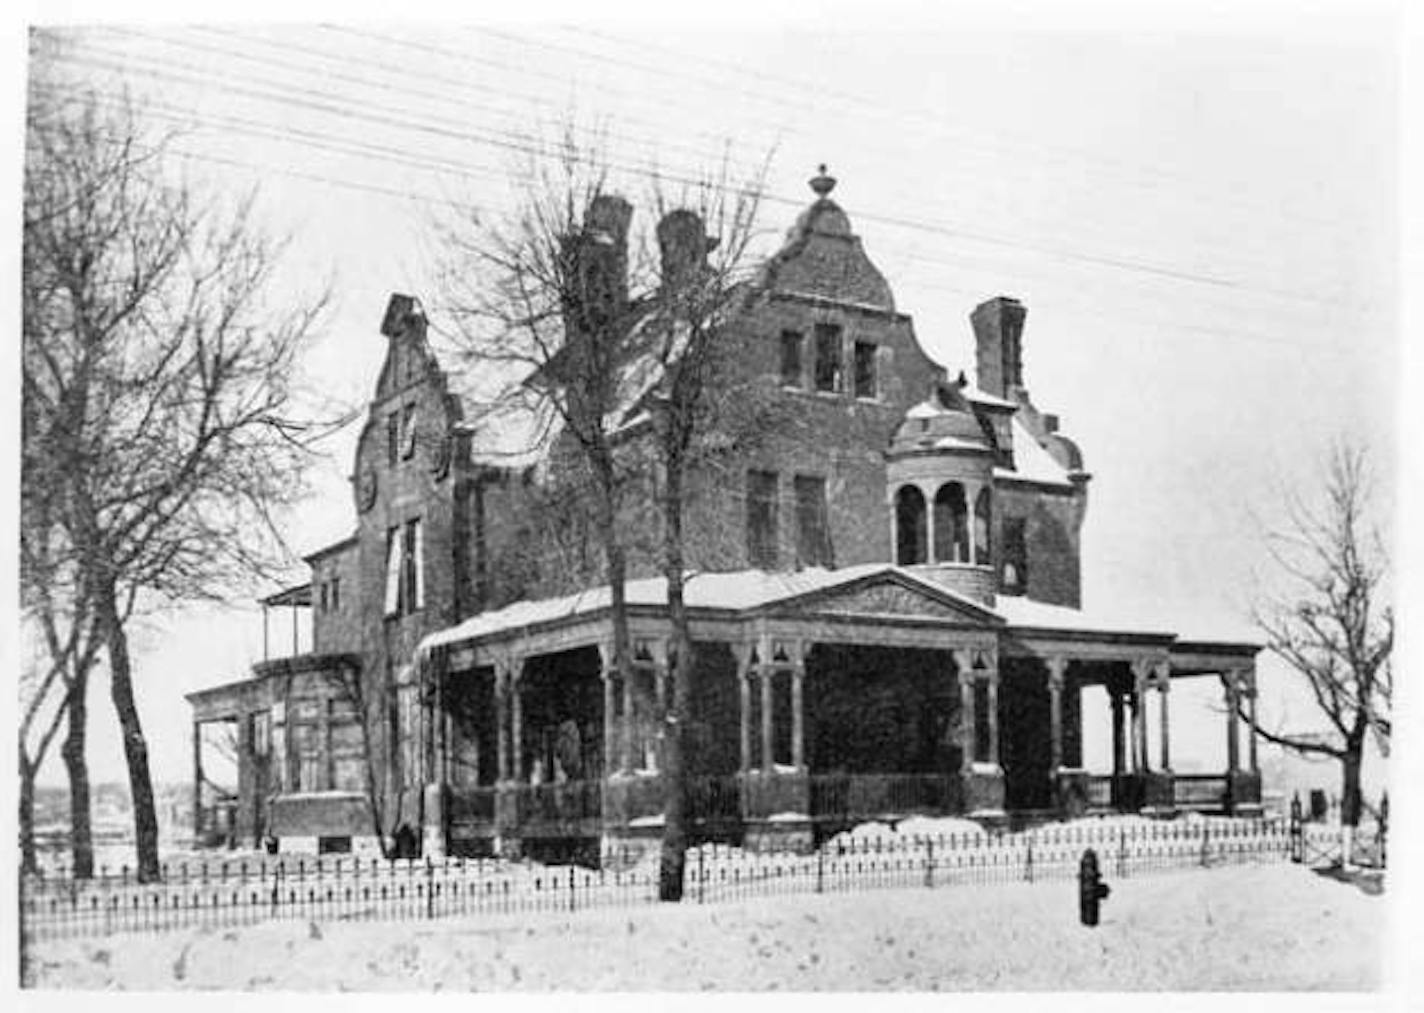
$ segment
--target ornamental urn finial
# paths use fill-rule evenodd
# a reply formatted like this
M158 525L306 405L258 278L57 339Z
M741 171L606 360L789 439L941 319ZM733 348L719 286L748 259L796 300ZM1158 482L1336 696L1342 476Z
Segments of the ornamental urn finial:
M823 163L818 166L818 175L809 180L809 185L819 198L826 198L834 188L837 180L827 174L827 165Z

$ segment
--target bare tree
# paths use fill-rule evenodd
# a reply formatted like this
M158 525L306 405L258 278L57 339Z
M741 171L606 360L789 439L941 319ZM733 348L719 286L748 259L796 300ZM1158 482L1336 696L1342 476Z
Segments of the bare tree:
M628 275L639 267L628 255L629 204L606 190L607 172L602 159L569 128L549 161L532 155L520 201L512 215L493 220L474 212L468 219L435 222L443 248L442 281L444 305L456 323L461 356L471 369L502 371L508 382L474 422L489 429L513 424L527 427L527 441L514 451L521 454L541 447L558 433L566 434L576 452L561 464L582 478L610 589L614 667L625 683L631 675L626 593L628 548L618 520L636 479L627 456L618 454L619 431L629 405L627 337L633 313Z
M274 310L265 302L278 251L252 227L250 198L231 207L171 177L164 140L148 138L131 106L53 84L35 90L28 119L24 219L24 415L46 434L44 466L26 468L21 484L43 488L71 548L111 677L111 695L121 728L135 822L138 875L145 881L158 877L157 826L146 741L134 696L127 623L139 611L167 602L220 599L246 577L274 570L286 556L272 515L303 492L302 472L320 425L296 418L296 365L324 299L290 310Z
M1341 823L1350 830L1358 825L1362 809L1361 775L1364 747L1372 735L1381 753L1387 756L1391 732L1393 613L1386 596L1388 557L1372 512L1374 493L1366 450L1343 442L1332 447L1324 463L1318 492L1309 495L1295 494L1287 496L1284 529L1267 535L1273 559L1283 579L1281 589L1260 600L1254 609L1255 621L1265 633L1266 647L1299 675L1329 729L1325 735L1254 725L1253 731L1265 740L1301 754L1332 757L1342 764Z

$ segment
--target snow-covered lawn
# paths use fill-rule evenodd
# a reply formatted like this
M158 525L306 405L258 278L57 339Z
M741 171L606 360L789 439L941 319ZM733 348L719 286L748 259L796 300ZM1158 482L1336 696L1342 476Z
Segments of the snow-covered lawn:
M1065 882L801 895L722 903L588 911L576 915L528 914L399 923L275 922L250 927L46 942L35 946L32 960L38 986L49 988L459 990L1036 990L1208 990L1373 989L1379 987L1385 923L1385 899L1288 864L1222 867L1115 880L1098 929L1086 929L1077 922L1076 884Z

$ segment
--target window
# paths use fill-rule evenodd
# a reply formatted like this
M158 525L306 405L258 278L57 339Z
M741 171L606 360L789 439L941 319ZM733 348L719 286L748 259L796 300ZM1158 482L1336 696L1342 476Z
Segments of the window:
M402 415L401 448L401 459L410 459L415 453L417 425L417 409L415 404L406 404Z
M797 475L794 480L797 523L797 561L799 566L833 566L828 519L828 508L825 478L818 476Z
M397 465L400 441L400 413L391 413L387 420L387 447L388 465L392 467Z
M927 534L925 497L916 486L906 485L899 489L895 497L896 543L896 562L900 565L913 565L925 562L927 553L926 539Z
M1004 593L1019 594L1025 593L1027 582L1026 518L1008 518L1004 521L1002 555L1003 560L1001 586Z
M824 392L839 392L842 388L841 328L835 325L825 324L816 324L815 331L816 359L815 364L815 389Z
M296 792L321 790L325 785L323 773L323 746L319 732L319 707L317 701L305 700L293 703L290 709L287 731L288 757L288 768L291 780L290 790Z
M796 331L786 330L781 333L781 352L780 367L781 381L783 385L798 388L802 386L802 334Z
M418 518L406 522L404 526L389 528L387 536L387 556L384 612L387 617L411 613L424 607L425 592L423 560L423 527Z
M330 583L330 608L334 611L339 610L340 606L340 580L339 576L333 576Z
M327 582L320 583L320 611L324 613L329 610L329 588Z
M387 551L386 578L384 602L384 614L388 616L399 615L401 610L400 590L401 586L401 544L399 528L389 528L387 536Z
M856 342L854 346L854 397L872 399L877 397L877 349L875 345L864 342Z
M989 487L985 487L980 492L976 500L974 514L974 549L975 563L982 566L991 566L990 543L991 519L991 495Z
M934 504L934 557L937 562L970 563L969 534L965 492L963 486L956 481L943 484L936 494Z
M994 758L990 754L990 730L991 724L989 687L987 682L981 679L975 679L972 692L974 737L972 757L977 762L992 762Z
M334 789L344 791L361 791L365 788L364 738L357 710L352 702L346 699L336 698L327 701L327 749L330 785Z
M778 518L777 502L778 490L778 478L776 472L748 471L746 500L747 513L748 558L752 566L764 569L773 569L777 564Z

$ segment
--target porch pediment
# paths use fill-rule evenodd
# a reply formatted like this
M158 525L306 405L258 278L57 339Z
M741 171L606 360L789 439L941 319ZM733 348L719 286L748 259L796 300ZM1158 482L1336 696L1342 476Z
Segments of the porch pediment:
M848 583L771 603L766 608L781 616L812 617L816 616L883 617L936 620L961 625L994 626L1002 625L1003 620L990 610L969 599L894 569L886 569Z

